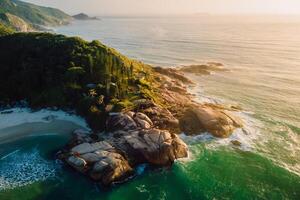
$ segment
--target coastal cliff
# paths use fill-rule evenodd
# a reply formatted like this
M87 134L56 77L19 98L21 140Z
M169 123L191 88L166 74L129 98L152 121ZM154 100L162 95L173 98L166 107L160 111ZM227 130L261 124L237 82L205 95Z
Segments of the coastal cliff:
M72 19L72 17L62 11L58 9L47 7L39 6L29 3L21 1L15 0L0 0L0 22L4 24L17 31L23 32L27 32L39 30L44 31L46 26L57 26L69 23Z

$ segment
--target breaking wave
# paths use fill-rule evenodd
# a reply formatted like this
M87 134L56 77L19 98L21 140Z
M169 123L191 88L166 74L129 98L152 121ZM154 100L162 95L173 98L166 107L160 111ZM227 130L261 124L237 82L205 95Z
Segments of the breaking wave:
M0 191L5 190L12 189L32 184L36 182L41 182L56 177L58 169L60 165L55 161L49 161L45 159L40 155L39 151L36 148L28 152L21 152L20 150L16 150L6 155L1 158L0 175Z

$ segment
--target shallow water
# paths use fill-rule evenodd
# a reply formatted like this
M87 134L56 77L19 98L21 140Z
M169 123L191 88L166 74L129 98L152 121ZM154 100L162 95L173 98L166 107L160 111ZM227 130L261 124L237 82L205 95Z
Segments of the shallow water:
M230 139L215 139L206 135L192 138L181 135L191 148L190 160L178 161L170 170L151 171L147 170L135 179L125 184L108 189L99 188L81 176L55 162L52 153L68 140L62 135L27 138L0 146L0 157L6 157L0 163L0 179L0 188L4 177L13 177L10 170L4 167L11 162L30 163L29 159L39 161L41 168L36 168L30 165L24 173L36 172L37 181L22 186L7 188L0 190L0 199L157 199L299 199L300 195L300 60L300 18L292 21L286 20L253 20L214 18L183 18L104 18L100 21L75 22L71 25L58 28L57 32L72 35L79 35L87 39L98 39L129 56L154 65L169 66L176 66L184 64L197 64L209 61L223 62L230 71L217 73L209 76L191 76L199 85L191 90L200 101L208 101L237 104L243 107L244 111L237 114L245 120L246 125L243 130L237 130ZM242 142L242 148L234 147L230 141L236 139ZM50 171L40 170L47 165Z
M23 139L17 142L9 143L2 147L0 163L0 171L1 169L0 182L1 187L0 194L0 199L4 200L13 199L86 199L92 200L101 199L107 200L118 199L211 199L295 199L300 196L300 178L275 165L269 160L252 152L235 149L221 148L215 149L210 147L209 142L191 145L191 151L196 157L190 161L179 161L170 169L151 171L146 170L143 174L123 185L116 186L110 189L99 188L79 174L62 166L58 161L53 160L53 150L59 148L67 141L67 137L59 135L48 135ZM11 151L15 152L4 158L1 156Z

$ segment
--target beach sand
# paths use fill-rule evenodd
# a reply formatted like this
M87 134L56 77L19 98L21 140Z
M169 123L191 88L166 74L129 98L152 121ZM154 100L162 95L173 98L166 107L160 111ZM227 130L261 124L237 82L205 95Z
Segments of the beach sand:
M56 111L45 109L33 112L28 108L12 108L12 109L1 111L0 116L0 144L12 141L25 137L41 135L54 134L69 134L76 129L81 128L85 129L89 129L89 128L85 120L79 116L70 114L60 110Z
M50 122L40 122L26 123L14 126L1 129L0 130L0 144L13 141L24 137L34 136L48 134L70 134L76 129L81 128L85 128L73 122L62 120L54 120Z

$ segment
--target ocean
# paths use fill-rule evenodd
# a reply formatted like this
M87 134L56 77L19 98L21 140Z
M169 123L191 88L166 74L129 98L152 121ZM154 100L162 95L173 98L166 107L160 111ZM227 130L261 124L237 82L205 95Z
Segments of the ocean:
M111 200L128 199L164 199L168 200L199 199L300 199L300 193L300 17L226 16L212 16L201 15L185 17L104 17L97 21L75 21L69 25L56 28L55 32L73 36L80 36L88 40L96 39L130 57L155 66L172 67L210 62L221 62L228 71L218 72L205 76L188 75L198 85L190 89L199 101L236 105L244 110L238 114L245 120L245 128L235 132L230 139L215 139L208 136L190 137L181 135L189 145L191 154L189 159L176 162L172 168L153 171L147 169L140 175L127 183L110 188L99 188L81 176L62 167L60 163L51 159L52 153L67 140L65 136L59 135L32 137L0 145L0 150L5 147L6 151L0 151L0 199L107 199ZM11 166L18 158L25 167L25 172L30 178L31 170L36 174L35 178L20 182L6 166ZM242 148L237 148L230 143L231 139L238 139L242 144ZM30 159L41 164L39 169L29 164Z

